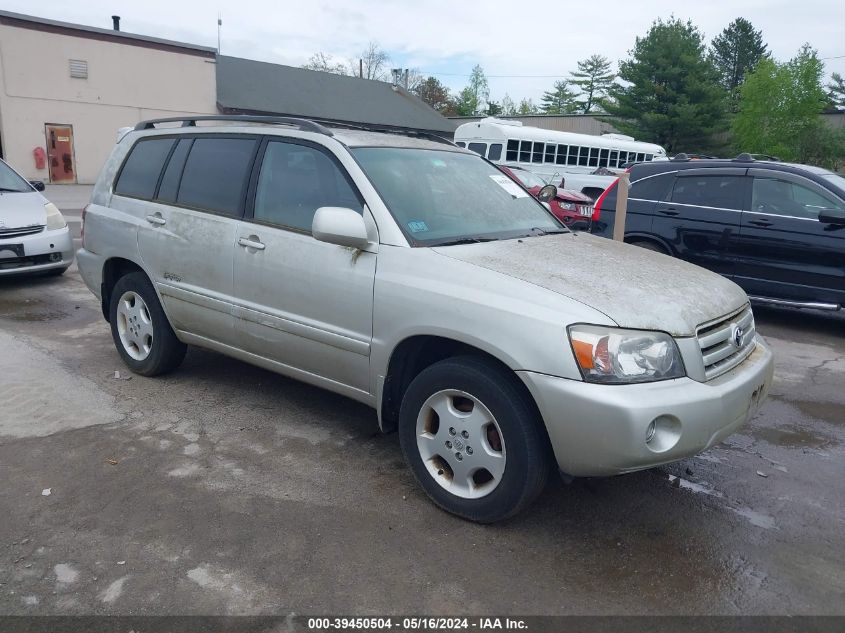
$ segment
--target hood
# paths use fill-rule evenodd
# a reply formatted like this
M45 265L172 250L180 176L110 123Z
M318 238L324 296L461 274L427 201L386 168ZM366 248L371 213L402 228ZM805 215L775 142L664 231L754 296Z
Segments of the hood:
M683 261L637 247L582 233L556 235L433 248L439 254L510 276L563 295L602 312L621 327L664 331L679 337L694 336L697 326L739 309L749 301L744 291L726 278Z
M47 201L40 193L33 191L29 192L0 192L0 232L4 229L20 228L35 225L42 226L46 224L46 211L44 207Z
M594 202L592 198L578 191L566 189L559 189L556 197L564 201L575 202L590 203Z

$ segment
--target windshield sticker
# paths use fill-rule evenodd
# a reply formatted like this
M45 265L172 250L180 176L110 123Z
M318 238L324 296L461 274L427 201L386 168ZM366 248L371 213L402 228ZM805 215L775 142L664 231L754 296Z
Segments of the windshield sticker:
M503 175L490 175L489 177L501 187L509 194L515 198L519 198L528 197L528 193L507 176Z
M425 232L429 230L426 223L423 221L415 220L417 221L409 221L407 224L409 229L412 233Z

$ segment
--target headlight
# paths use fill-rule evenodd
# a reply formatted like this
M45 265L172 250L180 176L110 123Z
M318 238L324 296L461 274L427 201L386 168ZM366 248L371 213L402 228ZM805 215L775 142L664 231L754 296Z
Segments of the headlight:
M46 212L46 229L51 230L64 228L67 224L60 211L53 203L48 202L48 203L44 205Z
M559 206L564 209L567 210L571 211L575 210L576 206L574 203L570 202L563 201L559 201Z
M657 381L682 377L686 374L678 348L673 338L665 333L622 329L603 326L575 325L568 328L571 345L584 380L591 382L619 384Z

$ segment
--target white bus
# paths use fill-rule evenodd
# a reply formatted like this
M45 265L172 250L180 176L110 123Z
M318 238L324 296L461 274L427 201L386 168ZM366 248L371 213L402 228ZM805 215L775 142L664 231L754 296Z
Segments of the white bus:
M658 145L636 141L632 137L616 134L606 134L599 136L549 130L524 125L517 121L494 118L486 118L479 121L462 124L457 129L454 137L456 144L476 152L494 163L528 169L550 183L581 192L595 199L613 182L625 163L668 159L665 150Z

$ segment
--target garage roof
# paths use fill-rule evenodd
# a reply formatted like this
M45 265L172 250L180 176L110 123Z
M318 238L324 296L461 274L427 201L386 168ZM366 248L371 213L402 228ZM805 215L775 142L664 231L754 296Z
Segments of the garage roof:
M310 118L319 121L431 132L451 139L456 127L455 123L445 118L418 98L402 88L389 83L219 55L217 62L217 93L218 105L222 111L232 113L272 114Z

